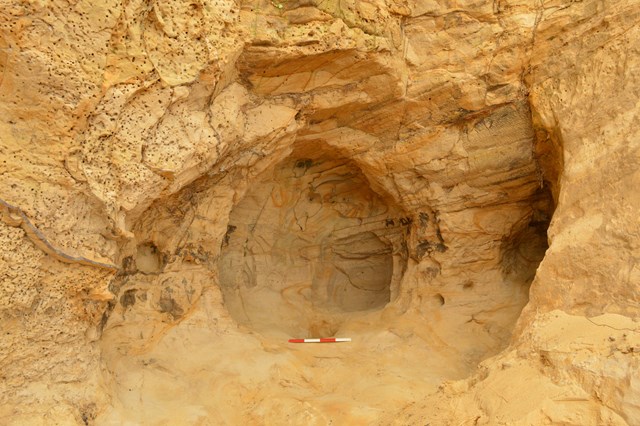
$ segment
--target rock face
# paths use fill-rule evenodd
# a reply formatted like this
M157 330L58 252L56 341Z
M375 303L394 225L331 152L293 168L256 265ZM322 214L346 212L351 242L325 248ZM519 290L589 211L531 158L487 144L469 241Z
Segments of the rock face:
M0 1L0 424L502 424L631 425L640 423L640 196L640 143L635 131L640 122L640 6L634 0L526 1L244 1L37 2ZM288 337L352 337L352 344L290 345Z

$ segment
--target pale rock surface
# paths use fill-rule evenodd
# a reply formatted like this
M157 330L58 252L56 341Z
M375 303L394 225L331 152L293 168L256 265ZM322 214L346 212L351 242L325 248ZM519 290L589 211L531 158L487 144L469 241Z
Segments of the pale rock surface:
M636 1L410 0L242 1L0 1L0 424L227 424L634 425L640 423L640 139L640 6ZM291 345L288 337L351 336L351 344Z

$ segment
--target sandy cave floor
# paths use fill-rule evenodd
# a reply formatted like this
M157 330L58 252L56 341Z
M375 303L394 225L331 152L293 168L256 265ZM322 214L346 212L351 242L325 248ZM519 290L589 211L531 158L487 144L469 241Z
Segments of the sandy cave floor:
M491 424L539 424L540 418L534 403L547 408L543 412L557 424L604 419L602 424L626 425L621 416L596 404L580 387L565 385L551 366L557 363L572 363L575 371L595 369L592 374L604 378L625 373L624 364L619 364L615 370L599 371L592 363L600 355L592 350L596 345L618 362L640 345L638 325L624 316L608 314L590 320L556 311L541 317L530 336L531 343L542 342L542 363L537 367L508 351L491 360L503 367L490 373L482 367L477 371L477 349L488 342L478 338L479 333L463 332L465 325L451 326L456 318L433 318L429 322L417 312L409 312L386 327L382 326L384 314L376 313L346 324L339 334L352 337L353 343L331 344L289 344L277 336L266 337L236 327L228 316L218 316L203 309L163 335L150 347L133 348L131 340L113 338L122 335L119 329L107 330L102 342L104 371L112 398L111 407L96 419L96 424L275 424L318 425L421 424L429 420L438 425L449 424L451 418L477 420L482 417ZM492 418L474 410L474 403L464 397L448 398L467 389L469 382L457 381L475 371L484 381L480 391L481 398ZM203 303L215 303L219 293L212 291L202 296ZM458 349L446 344L446 338L458 344Z
M236 326L231 318L206 309L220 302L220 293L212 289L200 301L202 308L173 328L158 332L157 340L146 346L135 347L135 334L143 338L144 325L131 323L106 329L102 341L104 368L113 397L111 409L98 418L98 424L119 424L127 421L158 424L238 424L247 419L253 424L369 424L400 408L434 393L443 380L466 378L494 343L483 333L474 333L474 324L455 314L427 318L414 309L398 317L391 306L385 310L364 315L343 325L337 335L353 338L351 343L329 344L288 344L284 333L275 333L268 337Z

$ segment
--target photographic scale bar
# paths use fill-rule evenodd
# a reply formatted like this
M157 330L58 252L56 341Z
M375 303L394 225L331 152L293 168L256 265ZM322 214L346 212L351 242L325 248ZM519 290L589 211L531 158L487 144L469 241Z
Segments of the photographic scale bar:
M289 339L288 342L291 343L328 343L347 342L351 342L351 338L310 338L306 339Z

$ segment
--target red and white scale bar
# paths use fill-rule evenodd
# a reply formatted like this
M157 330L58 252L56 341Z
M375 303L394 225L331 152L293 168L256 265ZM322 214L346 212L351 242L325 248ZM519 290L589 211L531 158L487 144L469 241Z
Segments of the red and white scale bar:
M347 342L351 342L351 338L309 338L305 339L289 339L288 342L291 343L326 343Z

